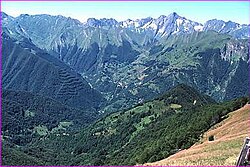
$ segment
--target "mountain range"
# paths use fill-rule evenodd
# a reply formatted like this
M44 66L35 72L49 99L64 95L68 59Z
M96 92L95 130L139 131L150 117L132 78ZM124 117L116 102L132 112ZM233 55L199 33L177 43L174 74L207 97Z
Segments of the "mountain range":
M167 16L162 15L155 19L150 17L142 19L119 21L112 19L100 19L90 18L84 23L72 18L61 16L53 16L45 14L35 15L23 14L17 17L12 17L1 11L2 29L2 72L3 126L2 133L4 141L5 158L3 162L8 164L65 165L106 165L135 164L156 161L175 153L179 149L189 147L197 141L200 135L214 124L220 121L225 114L246 103L246 99L232 100L248 94L249 81L248 77L249 65L249 25L241 25L232 21L210 20L203 24L187 19L174 12ZM178 132L185 133L185 139L181 139L179 135L171 130L176 126ZM163 137L153 129L171 134ZM155 137L146 133L157 135L160 140L153 140ZM24 156L28 162L19 159ZM179 122L187 122L182 127ZM166 140L168 144L160 146ZM155 148L146 147L152 144ZM166 128L167 123L172 124ZM147 151L142 151L145 146ZM14 163L6 163L13 160ZM140 138L146 139L141 142ZM222 103L229 100L234 101ZM59 151L60 155L55 157Z
M212 20L208 21L203 25L180 16L176 13L154 19L149 17L144 19L130 20L119 22L113 19L96 19L92 18L88 19L86 23L82 23L77 20L61 16L39 15L31 15L23 14L15 18L2 13L2 17L3 33L15 40L27 50L33 53L37 50L41 50L50 56L45 57L50 59L54 58L71 68L89 83L89 85L101 93L106 100L104 109L99 112L114 111L120 108L126 108L142 100L148 100L180 83L185 83L190 85L220 101L234 98L247 93L247 70L249 62L248 45L248 33L249 25L240 25L231 21L227 22L219 20ZM243 81L240 83L236 82L239 80Z
M182 34L205 31L204 32L212 30L220 33L229 34L236 38L245 39L249 38L249 31L248 33L249 25L243 24L243 25L230 21L224 22L226 21L214 19L207 21L204 25L200 23L187 19L178 15L178 14L174 12L167 16L162 15L155 19L150 17L139 19L133 20L129 19L124 21L119 22L113 19L102 19L98 20L93 18L88 19L85 25L96 27L113 26L118 27L127 28L131 30L139 32L143 31L147 31L154 34L154 38L155 37L161 38L165 36L167 37L173 34Z

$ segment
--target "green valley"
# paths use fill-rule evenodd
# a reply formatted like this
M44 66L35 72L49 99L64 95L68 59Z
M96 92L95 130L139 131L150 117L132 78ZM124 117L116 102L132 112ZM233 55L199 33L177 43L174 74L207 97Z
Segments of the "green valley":
M200 139L200 136L211 127L225 118L224 116L230 112L243 106L250 99L246 98L240 98L232 101L221 103L217 103L212 99L206 95L202 95L194 89L188 86L182 84L172 89L163 95L153 100L147 102L141 103L130 109L118 112L112 113L100 119L96 122L87 127L82 129L80 133L66 135L66 133L60 136L52 133L48 135L32 141L31 143L23 147L18 147L13 145L11 149L16 150L12 153L18 155L22 152L19 151L25 152L27 159L31 157L36 158L38 162L43 162L44 165L50 165L54 164L59 165L133 165L156 161L167 157L179 151L179 150L188 148ZM4 158L4 162L8 162L8 156ZM6 150L4 154L8 155L10 150ZM32 166L34 162L28 161Z

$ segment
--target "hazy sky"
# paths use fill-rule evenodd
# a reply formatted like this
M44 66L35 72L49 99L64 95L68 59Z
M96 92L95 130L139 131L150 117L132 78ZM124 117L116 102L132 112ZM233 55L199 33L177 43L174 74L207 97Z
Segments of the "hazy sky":
M119 21L129 19L144 18L150 16L156 18L162 15L167 15L173 12L177 12L181 16L183 16L191 20L196 21L202 23L210 19L221 19L225 21L232 21L243 24L249 24L249 2L246 1L225 2L164 2L160 1L156 2L133 2L129 1L125 2L116 2L112 1L102 2L83 2L75 1L67 2L63 1L59 2L18 2L2 1L2 11L12 16L17 16L21 14L42 14L61 15L74 18L79 20L82 22L86 21L86 19L91 17L98 18L114 18Z

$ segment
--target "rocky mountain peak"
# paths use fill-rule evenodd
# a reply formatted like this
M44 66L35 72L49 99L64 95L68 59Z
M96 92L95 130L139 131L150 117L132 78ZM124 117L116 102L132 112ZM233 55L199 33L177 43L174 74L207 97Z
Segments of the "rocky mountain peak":
M114 19L112 18L108 19L108 18L97 19L93 18L90 18L88 19L86 24L89 26L94 27L110 26L116 26L118 22Z

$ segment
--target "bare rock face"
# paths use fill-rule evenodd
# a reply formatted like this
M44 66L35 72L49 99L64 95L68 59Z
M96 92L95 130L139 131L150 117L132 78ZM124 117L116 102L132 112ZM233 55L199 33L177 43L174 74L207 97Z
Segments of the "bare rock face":
M238 41L234 39L230 40L224 47L223 49L222 47L221 54L222 58L229 61L234 60L239 60L240 58L245 61L248 61L247 57L248 58L249 58L246 53L248 52L248 47L246 47L247 43L246 41ZM238 56L234 56L234 55L238 55ZM241 55L243 55L244 56L239 56Z

